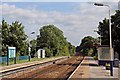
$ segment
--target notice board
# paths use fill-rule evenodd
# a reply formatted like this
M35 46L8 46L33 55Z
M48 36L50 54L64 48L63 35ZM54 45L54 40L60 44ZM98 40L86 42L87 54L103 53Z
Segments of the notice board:
M98 47L97 51L98 49L98 60L113 60L113 56L114 52L113 54L113 48L111 49L112 53L110 53L110 47Z
M15 55L16 53L16 47L8 47L8 56L9 58L13 58L17 56Z

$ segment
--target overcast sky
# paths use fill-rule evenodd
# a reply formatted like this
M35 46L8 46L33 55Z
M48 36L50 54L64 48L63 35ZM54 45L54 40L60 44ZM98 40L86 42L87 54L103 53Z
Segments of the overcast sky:
M4 0L0 6L0 11L2 11L1 15L2 13L1 19L3 18L10 24L14 21L18 20L23 23L23 24L25 27L25 32L29 37L30 38L35 38L36 35L39 34L39 30L43 25L52 24L53 24L63 31L65 36L69 42L70 42L74 45L77 46L80 44L80 40L84 37L89 35L91 36L98 37L97 33L94 32L94 30L96 30L100 21L102 21L106 16L108 19L108 8L106 7L98 7L93 5L95 1L110 5L111 7L111 15L115 14L115 10L119 9L118 8L118 0L104 0L105 2L101 2L103 1L103 0L87 0L83 1L79 0L70 0L68 3L68 0L61 1L57 2L53 0L45 0L47 2L43 2L43 0L40 1L38 0L31 0L31 2L30 2L27 0L23 2L23 0ZM30 33L33 31L37 32L35 34L30 36Z

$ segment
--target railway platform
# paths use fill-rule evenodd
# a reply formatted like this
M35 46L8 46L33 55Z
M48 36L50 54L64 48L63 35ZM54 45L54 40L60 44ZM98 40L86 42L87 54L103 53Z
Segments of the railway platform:
M70 80L75 79L85 80L83 79L87 80L85 79L90 80L118 80L118 68L115 68L114 66L113 72L113 76L110 76L110 70L106 70L105 66L98 66L98 61L93 59L92 57L85 57L85 58L82 62L72 74L69 78Z

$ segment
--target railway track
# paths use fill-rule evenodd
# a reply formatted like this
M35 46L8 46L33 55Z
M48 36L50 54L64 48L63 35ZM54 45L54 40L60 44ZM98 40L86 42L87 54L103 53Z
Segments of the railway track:
M31 70L29 69L25 71L24 70L24 74L21 72L19 72L19 74L14 76L14 80L22 80L23 78L27 78L27 80L34 80L38 79L36 80L43 79L49 79L47 78L52 79L68 79L69 77L76 68L80 63L83 59L83 57L81 56L76 56L69 58L65 60L58 62L54 61L53 63L55 63L41 68L40 66L36 67L35 67ZM8 76L11 77L13 77L13 75Z
M59 62L67 59L67 57L62 57L64 58L61 58L54 60L41 63L39 63L35 64L22 67L20 67L13 69L2 71L0 73L0 77L5 78L14 78L14 76L12 76L17 74L15 73L22 73L36 69L40 67L41 68L48 65L51 65L54 61Z

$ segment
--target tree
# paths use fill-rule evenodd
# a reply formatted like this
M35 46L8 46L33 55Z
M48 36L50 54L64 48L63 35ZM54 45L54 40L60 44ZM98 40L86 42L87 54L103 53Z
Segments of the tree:
M10 25L9 32L9 36L10 38L9 43L10 41L9 46L13 46L17 47L18 52L20 49L21 51L22 46L23 46L25 41L27 38L27 36L24 31L24 27L21 22L20 24L19 21L16 21L11 24L13 25Z
M16 47L17 51L18 52L23 51L27 48L24 47L27 47L28 44L26 42L27 36L24 31L24 26L22 25L23 24L18 21L13 22L10 26L5 20L2 20L2 46L3 46L2 50L5 54L7 50L8 45L9 46L13 46Z
M113 44L115 47L114 46L115 53L116 51L119 55L119 60L120 58L120 49L119 51L120 47L120 10L116 10L116 12L112 17L111 15L112 20L111 18L112 26L112 40L113 38L112 42L113 40Z
M50 52L45 54L50 54L45 56L49 56L64 55L68 55L69 54L69 50L68 46L69 48L68 42L64 36L62 31L55 26L53 25L46 25L48 26L43 26L40 30L40 35L37 39L37 46L39 46L39 48L44 48L48 51L46 52Z
M68 43L68 47L70 55L74 55L75 53L75 46L73 46L69 41Z
M34 39L30 41L31 47L31 55L33 58L36 52L36 50L37 40Z
M85 55L90 55L88 54L94 53L95 49L96 48L92 45L95 43L96 39L91 36L86 36L88 37L84 37L81 42L80 46L79 46L75 49L78 49L75 51L80 52L81 52Z
M103 21L104 22L99 22L100 25L98 27L98 31L99 29L98 33L100 36L100 32L101 34L102 38L101 36L102 42L101 44L108 45L109 39L109 20L105 18Z
M2 32L1 30L2 34L2 52L5 53L0 55L6 55L7 53L7 47L9 43L9 24L4 20L2 20L2 27L1 28Z
M119 57L120 55L120 49L119 51L120 47L120 11L118 10L117 9L115 14L111 16L111 21L112 35L112 43L114 46L114 51L118 53L119 53ZM102 44L105 45L109 45L109 20L105 18L102 22L99 22L98 30L101 32L102 38Z

